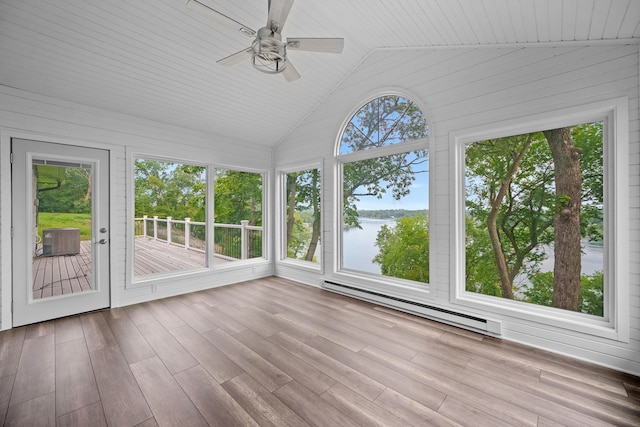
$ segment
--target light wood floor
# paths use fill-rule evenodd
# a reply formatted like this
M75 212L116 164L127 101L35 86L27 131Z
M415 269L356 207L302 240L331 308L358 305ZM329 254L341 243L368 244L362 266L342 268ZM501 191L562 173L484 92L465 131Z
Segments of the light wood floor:
M0 332L0 418L6 425L111 426L177 426L212 425L221 426L328 426L375 425L560 426L640 425L640 378L538 350L479 335L278 278L267 278L124 308L105 310Z

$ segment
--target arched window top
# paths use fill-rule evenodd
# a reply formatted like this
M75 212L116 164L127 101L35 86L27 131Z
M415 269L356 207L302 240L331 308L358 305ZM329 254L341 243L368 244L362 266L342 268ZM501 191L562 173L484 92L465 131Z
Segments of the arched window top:
M349 121L341 137L339 154L343 154L397 144L402 142L426 138L429 132L425 116L413 101L400 95L386 95L372 100L360 108Z

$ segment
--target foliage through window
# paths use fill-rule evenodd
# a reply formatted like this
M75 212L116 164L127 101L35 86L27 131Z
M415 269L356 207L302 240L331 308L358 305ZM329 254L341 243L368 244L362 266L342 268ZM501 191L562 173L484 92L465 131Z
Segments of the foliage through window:
M466 291L600 316L605 316L604 237L603 122L593 122L573 126L474 142L465 146L466 228Z
M314 168L286 174L286 258L301 260L315 263L319 263L321 238L321 216L320 169Z
M135 214L134 276L144 276L206 267L206 167L149 159L136 159L134 171L135 199L134 210Z
M419 108L411 101L406 98L395 95L390 95L377 98L366 104L356 112L347 125L342 136L339 153L343 154L386 146L406 141L421 139L428 137L428 128L426 120Z
M214 262L235 261L264 257L263 248L263 175L259 173L222 169L215 169L213 193L214 199L214 251L215 257Z
M418 107L411 101L401 96L393 95L376 98L358 110L348 123L340 141L340 155L346 155L342 160L342 223L341 232L342 254L341 265L342 269L427 283L429 279L428 168L428 153L425 139L428 135L427 121Z

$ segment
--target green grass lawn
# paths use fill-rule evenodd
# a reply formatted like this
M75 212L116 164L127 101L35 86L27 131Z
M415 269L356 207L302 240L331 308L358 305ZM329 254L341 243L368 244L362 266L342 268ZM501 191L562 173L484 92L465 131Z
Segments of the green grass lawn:
M39 212L38 234L42 237L42 230L49 228L80 228L80 240L91 240L91 214L67 213L57 213Z

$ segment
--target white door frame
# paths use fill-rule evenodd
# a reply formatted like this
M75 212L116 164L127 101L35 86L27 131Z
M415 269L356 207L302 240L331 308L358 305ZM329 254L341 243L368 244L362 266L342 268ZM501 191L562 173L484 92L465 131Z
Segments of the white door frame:
M7 197L11 192L11 163L10 159L11 147L11 142L13 138L44 141L55 143L109 150L109 194L110 206L109 210L112 229L111 238L111 245L109 245L110 267L110 299L112 307L116 306L117 296L117 291L115 270L116 258L114 259L113 240L119 241L118 232L123 233L120 227L116 227L119 231L113 230L114 218L114 206L111 202L116 191L115 188L116 178L113 172L117 161L117 154L114 150L114 146L109 144L56 135L47 133L9 128L0 128L0 196L0 248L0 331L13 328L12 311L12 292L13 261L11 231L12 217L12 206L11 197Z
M0 279L1 293L0 297L1 309L1 330L12 329L12 266L13 258L11 249L12 245L11 232L11 225L12 221L11 210L11 164L10 160L11 136L3 133L0 137L0 246Z
M110 270L109 237L110 233L109 210L109 154L107 150L16 138L12 140L12 198L13 220L12 224L13 274L13 325L24 325L109 307L110 303ZM91 204L91 248L90 289L80 292L66 293L55 296L35 298L33 294L34 272L33 268L35 219L33 203L36 199L33 166L37 161L51 162L55 165L76 164L91 168L92 191ZM55 257L55 264L64 259ZM52 232L42 236L46 240L47 236Z

